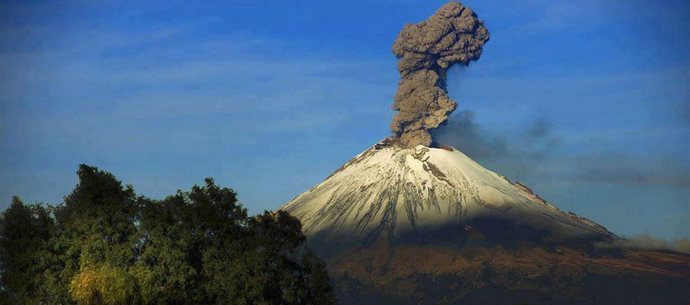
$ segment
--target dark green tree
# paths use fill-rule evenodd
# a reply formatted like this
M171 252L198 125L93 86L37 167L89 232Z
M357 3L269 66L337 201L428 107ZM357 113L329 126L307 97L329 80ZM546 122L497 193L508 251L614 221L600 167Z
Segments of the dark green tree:
M0 276L0 286L3 292L5 300L8 304L39 304L43 297L43 286L45 282L45 274L50 268L52 264L49 244L55 233L55 227L54 222L50 215L50 210L38 204L25 205L18 197L14 197L8 209L4 211L0 217L0 268L2 272Z
M160 202L144 199L141 206L140 245L139 258L134 268L137 279L140 284L143 304L191 304L195 296L199 286L198 274L191 261L194 245L190 226L186 223L185 216L187 206L183 197L177 195Z
M231 248L235 241L244 239L245 234L244 225L247 219L247 212L237 201L235 192L227 188L218 188L211 179L207 179L204 187L194 186L190 192L180 192L161 201L143 200L140 234L142 243L140 257L137 263L137 274L142 284L142 293L146 304L193 304L197 303L212 304L211 300L203 285L209 280L204 268L208 260L215 260L223 251L227 255L238 255Z
M323 262L314 256L306 246L306 238L301 232L301 224L297 219L282 211L273 213L265 212L249 219L247 226L247 237L230 249L234 250L234 255L219 255L217 259L210 260L205 264L206 272L209 277L206 288L217 304L335 304L334 299Z
M63 205L59 206L56 212L58 222L67 237L71 238L75 241L70 245L74 251L79 252L79 261L82 265L106 263L116 266L128 266L132 264L135 258L136 228L135 224L138 219L138 208L136 196L131 186L123 187L122 183L111 174L94 167L81 164L78 171L79 182L75 189L65 199Z
M305 269L307 291L305 299L307 300L307 304L319 305L322 304L335 304L335 298L327 271L327 267L325 263L310 251L308 251L303 257L303 265Z
M54 244L63 268L56 275L53 282L57 286L52 290L60 297L59 301L78 300L82 303L86 302L80 295L91 295L97 299L104 299L105 304L131 304L139 297L135 287L128 289L128 294L115 294L99 289L98 285L90 286L85 283L78 285L80 279L84 279L86 274L91 274L95 278L118 276L121 282L135 283L130 273L130 267L134 265L136 254L138 210L137 199L131 186L125 186L110 173L82 164L78 170L79 183L55 211L59 232L59 236ZM100 270L108 274L96 274Z

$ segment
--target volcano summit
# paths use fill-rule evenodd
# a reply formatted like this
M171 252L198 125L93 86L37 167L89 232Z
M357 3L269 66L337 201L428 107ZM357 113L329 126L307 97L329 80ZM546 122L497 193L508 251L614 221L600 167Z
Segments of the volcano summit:
M562 211L537 195L525 185L508 179L483 167L455 148L435 147L428 131L439 126L457 106L447 95L445 84L447 68L456 63L465 65L478 58L489 35L483 24L471 10L456 2L450 2L442 7L425 22L404 27L393 47L401 77L393 109L401 111L394 117L391 136L354 157L322 182L280 208L300 219L311 246L326 260L341 304L686 304L690 298L690 255L678 252L624 247L624 240L600 225L572 213Z

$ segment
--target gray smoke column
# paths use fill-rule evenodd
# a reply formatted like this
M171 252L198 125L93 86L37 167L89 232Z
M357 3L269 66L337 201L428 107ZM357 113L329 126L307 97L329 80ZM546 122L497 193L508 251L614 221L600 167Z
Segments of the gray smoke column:
M457 2L448 2L427 20L416 24L406 24L393 44L393 52L398 58L397 65L401 78L392 109L399 111L394 117L391 126L396 142L403 147L413 147L419 145L431 146L432 140L429 130L434 129L447 120L449 114L457 107L457 103L447 95L446 84L446 71L454 64L468 65L470 61L476 60L480 57L483 45L489 40L489 33L483 23L471 9Z

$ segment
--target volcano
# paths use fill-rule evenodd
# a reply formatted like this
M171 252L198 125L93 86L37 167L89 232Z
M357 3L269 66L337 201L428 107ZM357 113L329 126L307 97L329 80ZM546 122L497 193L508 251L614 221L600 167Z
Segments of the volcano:
M452 0L426 20L416 24L405 24L393 45L393 53L397 56L400 81L393 105L396 114L391 125L392 136L357 155L322 182L280 208L298 218L312 248L326 260L340 304L606 304L690 304L690 255L679 252L633 248L624 240L597 223L569 212L565 212L540 197L524 184L514 182L485 168L455 148L437 146L430 132L444 124L458 104L448 96L446 86L447 70L454 65L466 66L479 58L490 36L484 24L472 10Z
M322 182L280 208L301 220L311 246L326 260L341 304L681 304L690 299L690 255L671 251L637 249L621 246L624 240L593 221L559 209L537 195L525 185L508 179L483 167L457 149L425 147L403 148L386 139L354 157Z

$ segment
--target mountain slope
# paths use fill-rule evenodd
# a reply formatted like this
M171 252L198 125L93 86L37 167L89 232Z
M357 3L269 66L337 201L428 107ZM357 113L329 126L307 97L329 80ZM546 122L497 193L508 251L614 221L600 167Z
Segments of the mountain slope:
M408 236L434 231L450 225L463 226L479 219L503 219L519 225L548 232L550 237L567 238L593 237L609 239L615 237L603 227L576 215L563 212L539 197L523 185L511 182L505 178L483 167L456 149L429 148L422 146L410 149L378 144L355 157L317 186L295 198L282 208L302 220L304 231L308 236L334 240L346 235L350 240L369 242L382 238L393 240Z

